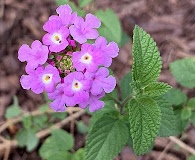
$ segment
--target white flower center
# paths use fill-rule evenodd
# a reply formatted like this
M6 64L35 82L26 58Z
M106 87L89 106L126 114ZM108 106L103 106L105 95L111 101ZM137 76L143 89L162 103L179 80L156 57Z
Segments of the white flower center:
M82 83L78 82L80 81L74 80L72 83L72 90L77 91L79 91L82 87Z
M88 53L86 53L81 57L80 62L87 64L90 64L92 60L92 56Z
M43 83L48 84L52 81L52 74L44 74L42 77L42 79Z
M62 35L58 33L54 33L51 37L52 42L54 42L56 44L60 44L62 39Z

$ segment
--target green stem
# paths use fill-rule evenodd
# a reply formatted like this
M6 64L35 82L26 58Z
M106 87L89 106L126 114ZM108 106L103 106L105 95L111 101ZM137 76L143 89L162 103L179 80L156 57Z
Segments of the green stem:
M120 114L123 115L124 113L124 106L121 106L120 109Z
M122 102L121 104L124 108L125 105L129 100L130 99L132 98L132 95L127 96Z
M115 98L111 96L108 94L106 95L109 96L114 102L120 106L120 109L122 107L121 102Z
M124 114L124 110L123 110L125 106L125 105L129 100L130 99L132 98L132 95L130 95L127 97L121 102L115 98L111 96L108 94L107 94L115 103L119 105L120 109L120 114L123 115Z
M121 103L121 106L120 111L121 115L124 114L124 109L125 105L128 101L131 97L132 99L132 95L130 95L124 99Z

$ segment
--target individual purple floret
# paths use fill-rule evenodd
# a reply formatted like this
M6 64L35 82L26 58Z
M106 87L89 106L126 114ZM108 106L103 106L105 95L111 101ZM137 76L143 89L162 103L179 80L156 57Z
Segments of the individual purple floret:
M20 80L21 84L24 89L31 89L34 93L39 94L43 92L44 90L48 92L53 92L57 83L61 81L58 70L54 67L50 65L49 65L45 67L45 70L44 67L40 66L35 70L32 70L28 72L28 75L23 75Z
M102 59L102 54L98 51L100 50L95 49L93 45L89 44L83 44L81 48L81 51L75 52L73 53L72 62L73 60L73 65L77 70L78 71L84 71L85 69L90 72L95 72L98 68L98 66L102 63L103 57Z
M79 104L79 108L80 107L84 109L88 107L89 107L89 111L91 112L95 112L95 111L100 109L104 107L105 103L103 101L99 100L100 98L104 97L105 93L103 91L100 95L96 96L95 96L91 94L90 93L89 100Z
M45 34L42 40L44 44L49 46L49 50L52 52L59 52L63 50L67 47L69 43L68 44L67 38L69 35L69 30L65 27L61 27L60 29L56 30L55 29L56 27L55 26L50 28L52 29L48 32L50 33ZM50 25L54 25L56 24L52 24Z
M26 70L30 70L34 69L40 65L44 64L47 60L49 52L48 47L44 45L42 45L42 43L40 41L36 40L32 43L31 48L26 44L23 44L20 48L18 52L18 59L22 62L27 61L27 63Z
M49 100L50 99L54 101L50 103L50 108L57 112L61 112L65 111L66 107L65 105L66 101L66 97L64 93L64 85L62 84L58 84L54 92L48 93Z
M49 33L57 30L61 28L62 26L62 24L60 23L62 23L60 18L58 16L54 15L53 15L51 16L50 16L48 21L43 25L43 28L46 32L50 32Z
M70 33L73 38L78 42L81 44L85 43L87 40L88 39L94 39L98 37L98 35L99 35L97 30L95 29L100 27L101 23L97 17L89 13L89 14L86 15L85 22L83 18L79 17L76 18L74 22L74 25L70 26Z
M118 56L119 49L117 43L113 42L110 42L107 46L107 40L103 37L101 36L97 38L95 42L95 44L94 44L97 49L101 50L104 59L102 65L106 67L109 67L110 66L112 62L112 58L114 58Z
M64 78L64 84L65 86L64 91L65 95L71 97L75 104L81 103L87 100L88 100L89 96L89 92L88 92L91 85L91 82L89 80L85 80L84 77L83 73L79 72L73 72L69 74Z
M93 95L98 95L102 93L104 90L107 93L109 93L113 91L116 85L116 80L113 76L109 76L109 70L107 68L101 67L103 68L99 68L97 72L93 73L87 72L85 74L86 79L92 79L92 83L90 91Z
M73 24L74 21L77 16L77 13L76 12L72 14L71 15L72 11L72 10L69 5L63 5L59 6L56 10L59 15L58 17L58 15L54 15L50 16L48 21L43 25L43 29L48 32L51 32L51 30L57 30L62 27L69 27L69 25Z
M68 106L74 106L77 104L73 101L72 97L70 97L66 96L64 92L65 86L62 82L62 84L58 84L54 92L48 93L49 100L50 99L54 101L50 103L50 108L57 112L61 112L65 111L67 105Z
M67 27L72 24L73 24L75 19L76 19L77 15L77 14L75 11L72 15L72 10L70 6L66 4L64 5L62 5L57 8L56 11L59 15L60 20L61 18L62 24L63 26Z

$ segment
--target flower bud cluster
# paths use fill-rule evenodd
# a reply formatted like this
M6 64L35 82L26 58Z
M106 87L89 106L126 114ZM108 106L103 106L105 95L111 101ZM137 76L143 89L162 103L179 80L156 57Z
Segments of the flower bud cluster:
M112 92L116 85L116 81L114 77L109 75L109 71L107 68L112 64L112 58L114 58L118 55L119 49L115 42L108 43L104 37L100 36L97 30L101 25L101 23L98 18L90 13L86 15L85 19L77 15L76 11L73 14L70 5L61 5L56 9L57 15L50 16L48 21L44 24L43 29L47 32L42 39L43 44L39 40L35 40L30 47L23 43L18 52L18 59L22 62L27 62L26 68L25 68L27 75L22 75L20 80L21 84L24 89L31 89L34 93L39 94L46 90L48 96L52 101L49 106L55 111L61 112L65 110L67 106L73 106L77 105L82 108L87 108L88 106L91 113L104 107L104 102L100 100L105 94ZM94 44L87 43L88 40L93 40Z

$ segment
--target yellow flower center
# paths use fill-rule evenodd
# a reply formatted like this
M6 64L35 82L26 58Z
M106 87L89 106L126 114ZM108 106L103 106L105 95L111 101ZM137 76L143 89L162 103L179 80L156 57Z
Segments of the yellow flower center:
M49 84L51 82L52 78L52 74L45 74L42 76L42 80L45 84Z
M72 90L77 91L79 91L82 87L82 83L78 82L80 81L74 80L72 83Z
M85 53L81 58L80 60L81 62L86 64L90 64L92 60L92 56L88 53Z

